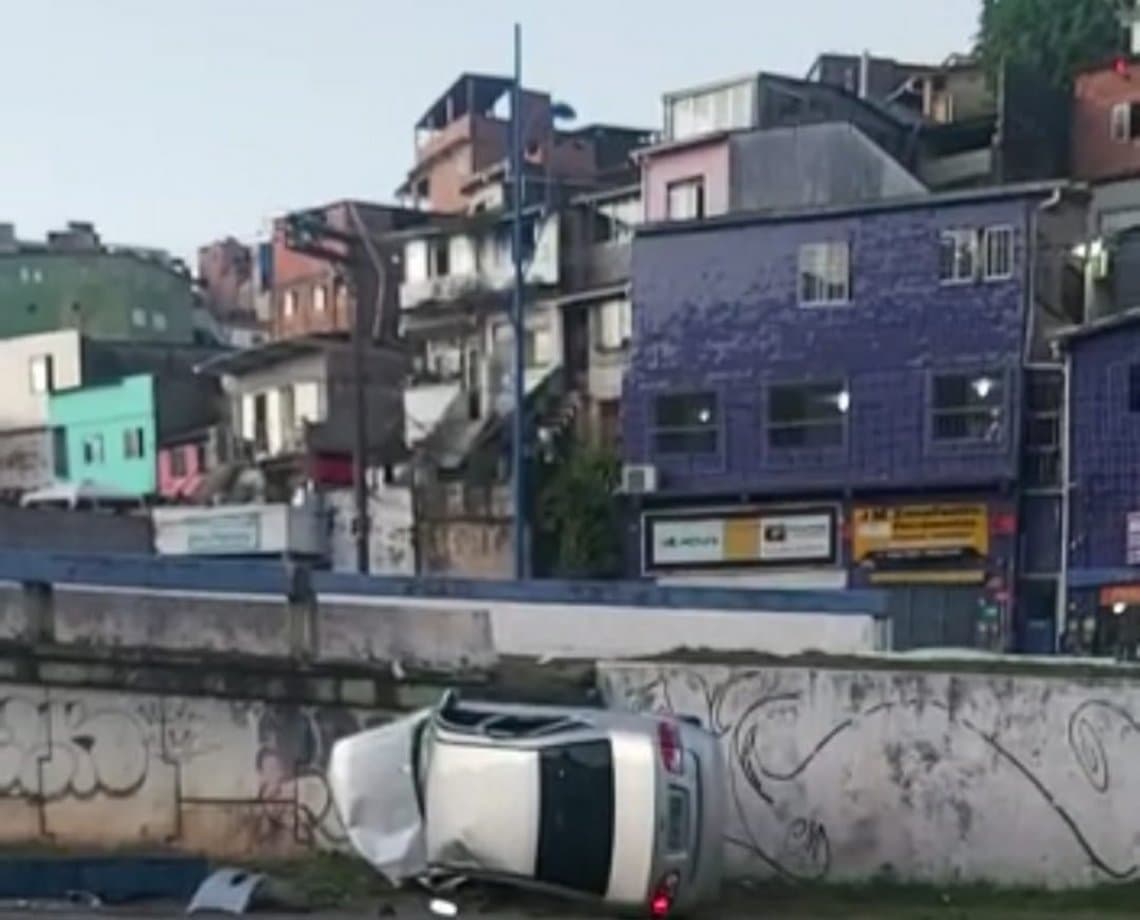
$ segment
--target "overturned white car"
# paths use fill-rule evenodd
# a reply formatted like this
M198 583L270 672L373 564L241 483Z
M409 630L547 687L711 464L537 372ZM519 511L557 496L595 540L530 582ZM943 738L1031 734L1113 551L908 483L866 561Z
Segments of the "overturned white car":
M715 895L722 881L725 769L717 740L694 723L681 719L642 716L602 709L571 709L466 701L449 692L437 707L343 739L333 747L329 768L329 786L354 848L394 884L440 870L604 902L619 908L646 911L653 917L672 916Z

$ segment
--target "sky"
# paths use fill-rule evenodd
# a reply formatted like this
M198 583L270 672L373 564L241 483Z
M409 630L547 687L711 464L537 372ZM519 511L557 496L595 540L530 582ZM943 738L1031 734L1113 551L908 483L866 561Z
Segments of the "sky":
M580 123L601 122L660 128L662 92L758 70L804 75L818 52L870 52L902 59L938 62L951 52L967 50L975 34L979 0L574 0L568 3L512 0L0 0L0 126L0 221L14 222L21 237L34 239L69 220L91 220L110 242L161 247L188 258L203 243L229 235L251 240L275 214L340 198L389 201L412 160L414 123L461 71L511 74L513 23L523 26L523 82L574 106Z

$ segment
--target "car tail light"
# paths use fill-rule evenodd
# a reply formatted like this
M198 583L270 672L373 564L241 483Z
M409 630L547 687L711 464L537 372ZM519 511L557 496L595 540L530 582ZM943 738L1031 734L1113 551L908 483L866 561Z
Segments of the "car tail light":
M654 890L650 900L650 916L656 920L667 917L675 901L679 878L677 872L672 872L663 878Z
M658 741L661 759L664 767L670 773L679 775L683 773L683 751L679 732L677 726L668 722L659 722L658 727Z

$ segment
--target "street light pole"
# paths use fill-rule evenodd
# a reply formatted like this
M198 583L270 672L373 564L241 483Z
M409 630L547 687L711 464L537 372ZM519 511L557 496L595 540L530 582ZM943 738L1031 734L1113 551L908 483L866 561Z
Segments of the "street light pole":
M514 278L512 304L513 328L513 369L512 464L512 476L514 516L514 570L517 581L529 578L529 542L525 458L525 332L525 318L522 253L522 140L521 27L517 22L514 27L514 80L512 89L510 158L511 164L513 224L513 243L512 247Z

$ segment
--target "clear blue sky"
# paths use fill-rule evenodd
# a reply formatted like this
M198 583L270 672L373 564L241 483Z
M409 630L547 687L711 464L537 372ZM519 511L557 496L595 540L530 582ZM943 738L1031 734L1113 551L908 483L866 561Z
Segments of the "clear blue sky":
M93 220L108 240L166 247L188 256L200 243L229 234L251 237L266 218L292 208L345 196L389 201L412 156L412 124L460 71L510 72L512 22L524 25L524 81L573 104L581 120L659 126L661 92L758 69L803 75L818 51L839 50L935 60L967 48L976 30L978 0L576 0L566 3L529 0L0 0L0 220L15 221L22 236L35 237L71 218Z

